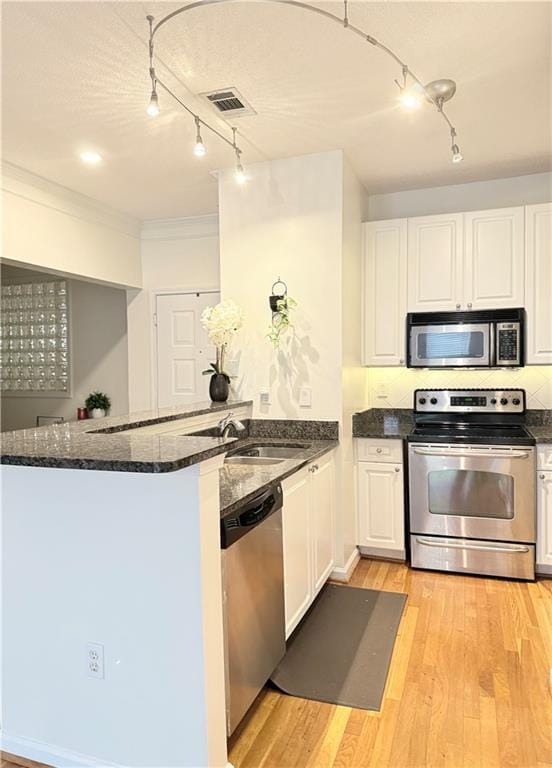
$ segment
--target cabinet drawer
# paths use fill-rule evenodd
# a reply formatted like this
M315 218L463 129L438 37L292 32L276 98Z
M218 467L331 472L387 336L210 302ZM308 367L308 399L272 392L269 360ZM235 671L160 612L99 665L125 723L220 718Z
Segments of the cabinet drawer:
M552 445L547 445L545 446L539 446L537 450L537 465L538 469L552 470Z
M403 448L401 440L387 439L356 438L356 457L358 461L377 461L398 463L402 463L403 459Z

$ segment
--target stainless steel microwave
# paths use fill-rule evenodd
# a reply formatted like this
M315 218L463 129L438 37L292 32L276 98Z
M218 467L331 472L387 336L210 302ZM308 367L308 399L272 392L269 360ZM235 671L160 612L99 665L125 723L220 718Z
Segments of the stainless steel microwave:
M407 318L407 366L427 368L465 368L522 367L524 363L524 337L525 309L514 309L488 310L458 312L408 313Z

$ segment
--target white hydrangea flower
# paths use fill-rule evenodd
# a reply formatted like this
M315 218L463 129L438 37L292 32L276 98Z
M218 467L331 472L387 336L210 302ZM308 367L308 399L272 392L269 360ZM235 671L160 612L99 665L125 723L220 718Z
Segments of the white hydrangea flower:
M241 309L233 300L224 300L215 306L205 308L202 314L201 320L203 326L207 331L211 342L215 347L228 346L234 335L243 325L243 314Z

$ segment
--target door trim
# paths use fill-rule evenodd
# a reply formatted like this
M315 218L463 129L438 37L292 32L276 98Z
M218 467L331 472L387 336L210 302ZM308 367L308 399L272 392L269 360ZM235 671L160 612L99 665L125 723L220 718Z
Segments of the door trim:
M158 408L158 353L157 330L156 315L157 317L157 301L159 296L176 295L208 294L215 293L220 294L220 287L198 288L183 288L174 287L170 288L156 288L150 291L150 345L151 355L150 378L150 389L151 393L150 408L154 409Z

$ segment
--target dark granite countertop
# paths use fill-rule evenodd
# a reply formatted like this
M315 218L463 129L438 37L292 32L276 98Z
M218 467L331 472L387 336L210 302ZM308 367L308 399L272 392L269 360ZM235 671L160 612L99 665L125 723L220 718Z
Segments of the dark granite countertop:
M240 447L252 446L257 444L270 445L305 445L304 449L294 459L287 459L281 463L264 466L252 465L226 464L220 471L220 500L221 516L231 513L263 491L273 483L281 481L296 472L304 466L337 447L340 443L335 439L313 440L304 437L282 439L282 438L256 437L245 438L238 443ZM232 451L237 447L233 446Z
M236 438L222 440L220 437L183 435L153 435L134 433L132 429L187 418L251 404L252 401L234 401L223 403L201 403L175 408L159 409L97 420L70 422L30 429L1 433L2 451L0 460L2 464L41 467L153 473L171 472L192 465L227 451Z
M552 425L544 426L537 426L531 425L527 427L532 436L535 438L537 445L542 444L548 444L552 443Z
M406 439L412 430L414 426L413 412L409 409L369 409L369 410L357 413L353 415L353 437L369 438Z

